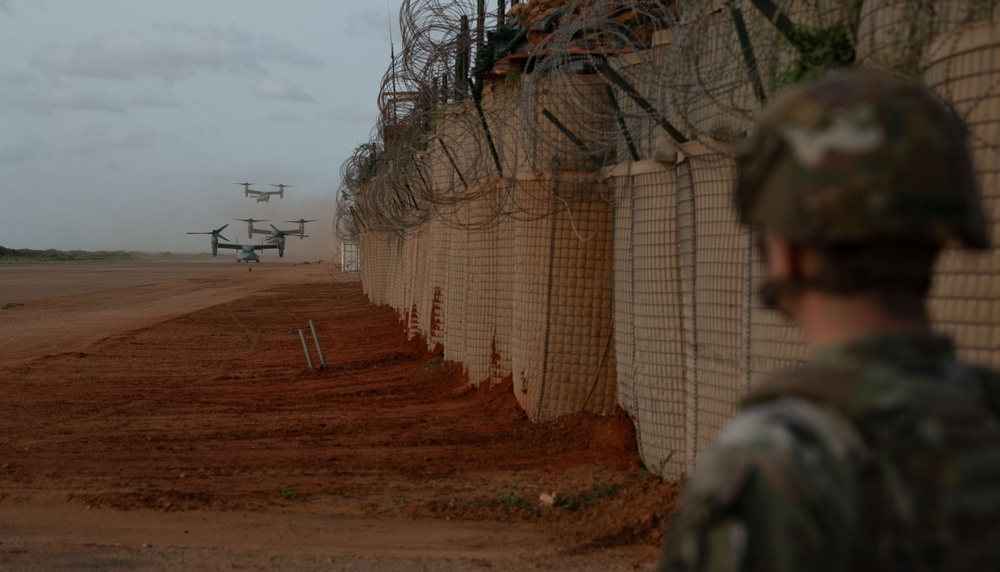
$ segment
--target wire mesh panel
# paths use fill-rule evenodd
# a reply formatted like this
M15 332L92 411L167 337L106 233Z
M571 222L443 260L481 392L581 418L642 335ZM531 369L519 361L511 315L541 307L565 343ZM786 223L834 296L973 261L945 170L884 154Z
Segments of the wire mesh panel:
M492 357L494 382L498 383L511 375L512 371L513 336L514 336L513 320L515 297L515 287L521 275L517 265L515 233L516 226L515 219L505 214L498 217L496 248L496 295L494 344ZM505 180L495 181L496 194L497 198L507 196ZM519 330L516 335L521 335Z
M402 294L403 252L403 241L400 231L386 233L387 271L386 303L398 312L403 310Z
M516 222L516 243L518 271L517 296L514 311L514 336L513 369L515 394L531 419L540 421L583 410L610 415L615 402L615 380L612 303L612 212L599 189L592 189L590 202L580 199L587 194L580 188L564 189L565 181L557 182L546 178L520 181L521 202L535 210L549 206L549 215ZM575 200L562 200L563 192ZM587 180L582 184L595 186Z
M520 105L520 76L510 76L507 82L490 86L483 98L483 110L504 177L513 177L517 173L528 168L528 150L522 142L526 140L525 126L522 119L523 111Z
M635 397L633 393L633 386L635 375L634 360L635 347L634 338L633 273L633 178L631 172L633 163L624 163L608 170L607 175L611 195L614 199L614 280L613 284L614 338L617 373L617 404L631 415L635 416Z
M343 272L349 272L353 273L360 272L360 257L359 246L357 242L349 241L344 241L342 245L341 265Z
M407 311L408 338L427 335L425 323L429 315L426 311L426 302L428 298L428 241L430 233L427 224L410 230L408 234L408 245L410 249L408 255L412 274L408 313Z
M360 238L362 257L362 270L363 280L366 285L366 293L371 301L377 305L387 304L388 267L389 263L387 237L385 232L369 232L362 234Z
M733 203L734 161L728 156L712 151L700 143L687 143L680 148L690 163L695 225L694 250L694 309L697 333L695 366L697 373L696 417L689 420L689 429L696 435L691 453L695 463L736 412L739 401L748 389L747 369L744 363L747 355L745 324L748 300L749 244L747 232L739 222Z
M750 113L755 112L759 107L737 37L737 31L729 4L721 0L688 3L681 24L675 33L670 57L663 62L677 87L672 92L675 98L672 103L689 134L706 134L716 138L731 138L746 130L750 124ZM774 27L762 23L753 30L752 38L760 40L762 35L773 41ZM759 18L750 22L760 22Z
M497 236L497 221L492 193L480 193L477 198L469 203L471 223L468 231L466 284L465 361L470 384L477 386L484 381L489 382L492 378L493 351L495 324L497 262L496 258ZM484 189L492 189L492 185L484 184Z
M595 170L607 152L608 141L617 142L617 128L605 111L608 106L606 83L599 75L566 73L560 68L543 70L537 67L524 84L522 104L530 136L523 143L533 145L529 161L535 171L553 174L563 171L579 172ZM543 59L539 65L544 65L550 59Z
M613 221L611 204L607 201L603 186L586 178L572 185L564 175L556 183L556 194L548 307L548 331L546 364L543 374L539 419L552 419L565 414L581 411L607 415L612 414L615 403L615 363L612 297Z
M915 77L919 75L921 58L925 49L934 38L950 31L981 20L988 19L996 13L1000 2L993 0L865 0L862 6L859 22L856 47L857 62L859 66Z
M913 77L918 73L920 56L925 45L933 36L933 18L932 3L925 0L867 0L862 4L856 48L856 56L858 65L866 68L899 73Z
M664 118L672 125L682 125L677 116L672 115L671 101L675 98L668 95L674 84L656 73L657 68L668 61L673 30L664 28L653 33L651 37L651 46L641 55L630 53L608 60L612 67L634 91L634 95L625 94L620 87L612 90L609 99L618 111L618 145L614 155L620 162L654 159L673 160L676 150L674 141L659 121Z
M430 348L445 344L446 329L445 324L446 308L445 291L448 286L450 245L452 237L452 229L442 221L436 219L431 221L434 239L431 245L429 270L430 270L429 292L430 296L428 329L429 327L428 344Z
M401 232L403 244L401 258L402 293L398 312L403 320L405 327L409 331L414 298L415 280L415 263L418 251L417 228L408 228Z
M1000 19L960 28L939 37L928 46L922 66L922 79L929 88L951 102L968 126L974 165L982 191L983 204L993 245L1000 244ZM1000 250L995 248L984 254L945 251L938 264L930 304L933 317L943 329L954 336L961 355L971 361L1000 368L1000 288Z
M465 350L466 343L467 303L467 268L470 262L468 248L468 230L463 227L452 227L449 233L448 252L447 285L444 291L445 301L445 332L444 357L449 360L463 363L465 368L466 355ZM464 218L467 205L457 203L458 216Z
M368 296L369 300L373 300L372 291L375 286L374 282L376 265L375 259L374 238L370 232L360 232L358 238L358 246L360 263L359 270L364 293Z
M693 422L687 420L697 420L698 393L696 389L698 378L697 359L698 353L698 339L697 316L695 310L695 280L696 274L695 255L697 231L695 215L695 201L690 162L679 155L677 166L677 239L682 307L682 330L684 334L684 353L683 357L685 381L683 395L675 394L674 399L684 399L684 429L683 456L672 466L667 474L674 475L690 474L694 468L694 458L693 453L696 449L696 431L692 430Z
M685 329L678 232L678 186L676 166L652 161L643 161L633 166L634 316L635 338L634 419L642 458L646 466L665 476L680 477L684 472L686 453L686 355L687 337Z
M514 298L512 332L513 345L512 360L513 386L515 395L530 419L538 419L549 332L548 319L553 238L555 230L555 218L550 214L554 208L555 197L537 180L516 181L513 195L526 212L515 221L515 261L517 276L514 286Z

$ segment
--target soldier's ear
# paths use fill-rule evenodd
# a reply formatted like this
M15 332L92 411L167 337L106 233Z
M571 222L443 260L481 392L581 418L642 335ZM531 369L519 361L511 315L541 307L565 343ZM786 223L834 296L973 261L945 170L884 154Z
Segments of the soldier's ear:
M799 278L799 253L797 248L784 237L765 228L762 232L761 242L766 276L770 281L783 282L788 282Z

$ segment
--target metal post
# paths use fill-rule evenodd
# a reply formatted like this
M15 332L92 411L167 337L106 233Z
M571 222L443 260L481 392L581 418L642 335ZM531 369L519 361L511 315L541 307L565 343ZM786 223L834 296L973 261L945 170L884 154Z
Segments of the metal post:
M309 324L312 332L317 350L318 355L321 365L321 367L325 369L327 367L318 336L313 320L309 320Z
M485 37L485 23L486 17L485 0L478 0L477 5L477 22L476 39L477 47L483 45Z
M307 360L308 366L311 370L314 367L310 352L309 351L303 329L298 329L298 331L305 353Z

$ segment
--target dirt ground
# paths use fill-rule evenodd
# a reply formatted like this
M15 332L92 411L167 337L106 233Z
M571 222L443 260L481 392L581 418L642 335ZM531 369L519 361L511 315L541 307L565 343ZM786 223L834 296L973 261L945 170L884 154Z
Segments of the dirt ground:
M637 458L634 431L628 419L576 415L537 425L525 420L507 384L470 389L458 364L445 362L418 340L407 340L392 309L370 305L357 279L326 264L271 263L252 266L210 262L0 266L0 570L219 570L629 570L649 568L659 553L659 538L678 497L678 486L645 474ZM312 358L319 361L307 324L314 320L328 368L309 369L298 330L305 329ZM553 507L540 502L544 494L555 499Z

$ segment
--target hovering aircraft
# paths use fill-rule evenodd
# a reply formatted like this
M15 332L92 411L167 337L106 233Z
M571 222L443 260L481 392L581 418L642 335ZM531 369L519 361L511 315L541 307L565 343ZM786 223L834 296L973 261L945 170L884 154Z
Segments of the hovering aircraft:
M267 219L257 220L259 219L248 218L250 219L233 219L240 221L248 223L248 238L252 238L253 234L267 233L267 231L261 231L254 229L253 224L256 222L267 222ZM254 231L257 230L257 232Z
M300 238L308 238L309 234L301 234L305 229L304 225L299 225L299 228L295 230L282 230L272 224L270 230L263 228L251 228L250 230L251 234L260 234L267 235L266 240L273 240L279 237L283 239L287 236L297 236ZM297 222L295 221L284 221L287 222ZM239 221L244 219L235 219ZM259 222L267 222L265 221L256 221Z
M305 223L313 222L317 219L308 220L300 219L296 221L285 221L283 222L296 223L299 225L298 234L300 239L305 237L304 232ZM286 230L286 234L292 234L292 233Z
M270 244L236 244L220 243L218 239L226 240L230 240L220 234L228 225L227 224L215 230L207 232L188 232L187 234L211 234L212 255L216 256L219 248L237 250L239 250L236 260L239 264L242 260L259 262L260 258L256 251L260 251L268 249L277 249L279 252L279 257L283 257L284 244L283 239L280 243Z
M273 195L277 195L281 198L283 198L283 192L285 187L289 187L291 185L271 185L279 188L278 191L259 191L248 188L254 183L243 182L245 183L235 183L244 187L245 196L250 197L252 196L258 202L269 202L270 197Z
M245 196L249 196L250 191L252 190L248 187L254 183L244 182L242 183L235 183L233 184L242 185L244 188L245 192Z
M254 234L265 234L268 236L263 240L267 243L276 246L279 250L279 256L283 256L283 253L285 245L285 237L288 235L296 235L298 231L285 231L279 229L273 225L270 225L272 230L268 231L263 229L253 229Z
M229 239L221 235L221 232L228 226L228 222L227 224L221 227L212 231L206 232L188 232L189 235L194 234L208 234L212 235L211 241L212 249L212 253L214 257L217 253L217 250L219 246L219 239L221 238L228 241Z

